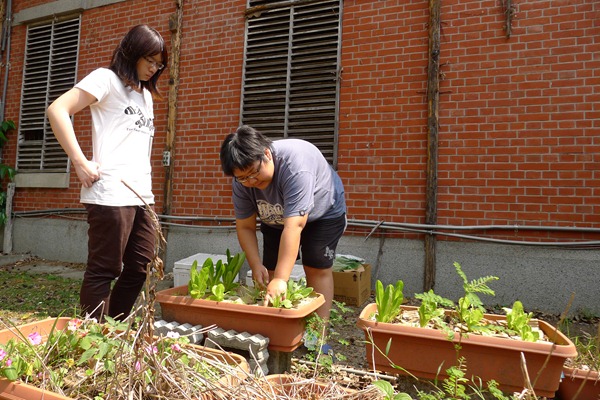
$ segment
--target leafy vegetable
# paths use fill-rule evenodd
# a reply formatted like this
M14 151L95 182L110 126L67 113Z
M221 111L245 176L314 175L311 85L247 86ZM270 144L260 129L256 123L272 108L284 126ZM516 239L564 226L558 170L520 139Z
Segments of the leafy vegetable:
M540 337L540 333L533 330L529 323L532 317L533 313L525 313L522 303L518 300L514 302L512 309L504 308L506 312L506 321L509 329L516 332L524 341L536 342Z
M188 291L191 297L197 299L201 299L209 295L211 299L222 301L226 294L232 293L239 285L235 280L245 260L245 253L241 252L232 257L229 248L226 253L228 262L224 263L219 259L215 265L210 257L205 261L199 272L198 269L198 262L194 261L190 270L190 279L188 285Z
M429 291L421 294L416 294L415 297L421 300L421 304L419 308L419 323L421 327L426 326L430 321L435 320L439 326L444 326L443 318L445 311L439 306L448 307L454 307L454 303L450 300L442 297L436 294L430 289Z
M297 282L291 279L287 282L287 289L285 295L279 295L272 299L272 303L275 308L285 308L289 309L295 307L293 306L303 299L310 296L313 291L313 287L307 287L305 279L304 277Z
M376 297L377 311L376 320L380 322L392 322L401 311L401 305L404 299L403 292L404 283L400 280L397 281L395 286L390 284L384 289L382 282L379 279L376 283Z

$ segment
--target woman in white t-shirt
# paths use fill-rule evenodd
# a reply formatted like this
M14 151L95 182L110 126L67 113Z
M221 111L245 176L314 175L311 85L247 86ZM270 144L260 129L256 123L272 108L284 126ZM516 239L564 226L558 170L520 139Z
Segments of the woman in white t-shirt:
M96 69L51 104L47 112L54 134L71 161L82 186L80 199L88 213L88 260L80 295L82 311L100 320L104 314L122 320L129 315L146 278L146 266L153 259L155 247L155 232L149 215L144 208L144 203L153 205L150 156L154 133L153 97L160 97L157 82L168 59L164 39L156 30L146 25L137 25L128 32L114 51L109 67ZM90 108L92 120L92 142L93 152L91 160L81 151L70 117L86 107Z

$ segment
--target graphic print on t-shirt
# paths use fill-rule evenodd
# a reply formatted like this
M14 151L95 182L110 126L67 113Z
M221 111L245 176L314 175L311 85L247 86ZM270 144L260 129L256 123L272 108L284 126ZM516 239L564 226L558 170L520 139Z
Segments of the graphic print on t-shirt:
M134 124L139 128L135 131L143 132L140 128L148 128L152 134L153 130L154 132L153 120L152 118L148 118L144 116L142 109L136 105L135 107L129 106L123 111L127 115L136 115L140 117Z
M272 225L283 225L283 214L284 210L282 205L278 204L271 204L263 200L257 200L258 214L262 222Z

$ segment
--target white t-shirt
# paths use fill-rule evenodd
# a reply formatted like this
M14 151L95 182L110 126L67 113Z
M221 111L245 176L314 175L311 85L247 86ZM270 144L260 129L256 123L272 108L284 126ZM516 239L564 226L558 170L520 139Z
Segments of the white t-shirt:
M130 186L149 204L155 203L152 188L150 156L154 133L152 96L146 89L139 93L125 86L123 82L112 70L101 68L92 72L78 83L76 87L96 97L97 101L90 106L92 125L93 161L99 163L100 180L89 188L81 187L81 202L85 203L112 206L144 205L141 199L121 182L124 181Z

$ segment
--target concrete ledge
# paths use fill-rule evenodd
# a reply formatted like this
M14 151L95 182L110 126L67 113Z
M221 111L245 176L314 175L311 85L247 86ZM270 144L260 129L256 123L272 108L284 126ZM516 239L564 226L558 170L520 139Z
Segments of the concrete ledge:
M193 326L189 323L181 324L174 322L168 322L163 320L159 320L154 322L155 334L165 336L170 332L176 332L180 334L180 336L187 336L192 344L202 345L204 339L204 335L202 332L202 326L200 325Z
M221 328L217 328L208 332L205 346L211 348L221 348L226 351L231 350L242 350L245 354L240 354L246 357L252 372L255 373L260 369L265 376L270 372L267 363L269 357L269 352L267 348L269 343L269 339L259 334L251 334L247 332L243 332L239 333L233 330L226 331Z
M27 23L57 15L61 15L78 12L83 10L90 9L121 2L126 0L59 0L52 2L32 7L26 8L13 15L13 25L17 25Z

